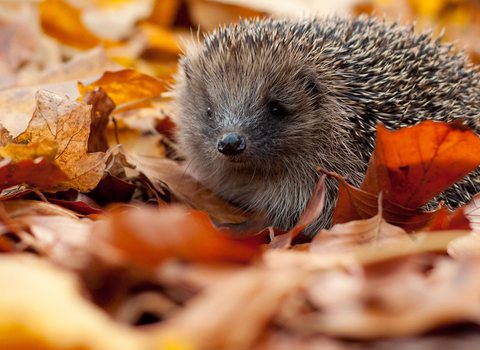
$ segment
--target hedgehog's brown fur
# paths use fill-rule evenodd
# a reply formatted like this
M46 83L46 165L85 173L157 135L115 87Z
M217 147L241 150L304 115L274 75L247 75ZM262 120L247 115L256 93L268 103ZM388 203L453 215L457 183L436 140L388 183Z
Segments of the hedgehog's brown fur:
M426 119L451 121L461 117L474 129L479 130L478 117L480 113L480 80L475 68L468 63L463 53L452 54L452 47L432 40L430 32L415 34L412 27L385 23L370 17L347 19L329 17L324 19L268 19L247 21L225 27L205 36L204 43L190 49L181 60L177 83L173 90L178 107L180 127L179 138L180 144L190 163L189 168L204 183L226 199L248 210L265 215L265 224L287 230L292 228L305 208L319 175L317 167L346 176L357 186L363 178L374 143L376 125L381 122L391 129L412 125ZM455 206L468 200L480 187L475 172L444 193L447 205ZM246 151L232 157L221 154L217 149L218 141L225 132L239 131L246 137ZM330 225L332 211L336 201L336 186L331 180L328 184L326 208L320 218L305 231L311 235ZM280 108L281 113L272 113L272 106Z

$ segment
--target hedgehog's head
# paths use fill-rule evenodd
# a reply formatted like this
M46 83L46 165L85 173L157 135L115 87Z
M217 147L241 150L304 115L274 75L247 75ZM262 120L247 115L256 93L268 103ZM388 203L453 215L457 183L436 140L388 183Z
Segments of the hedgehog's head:
M336 133L342 122L334 119L340 104L329 95L329 81L319 76L323 46L317 43L312 29L308 27L293 27L282 21L263 20L223 28L205 37L204 45L190 50L181 60L181 71L177 77L176 102L180 110L180 142L195 168L204 169L204 173L215 173L220 176L230 176L234 173L262 177L294 171L313 170L318 166L333 170L329 165L332 155L320 160L320 154L331 154L333 149L331 142L337 138Z

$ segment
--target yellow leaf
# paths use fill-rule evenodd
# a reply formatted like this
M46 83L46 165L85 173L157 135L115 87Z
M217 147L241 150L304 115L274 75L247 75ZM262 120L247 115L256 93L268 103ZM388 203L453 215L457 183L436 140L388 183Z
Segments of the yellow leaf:
M39 157L43 157L50 161L53 161L57 153L58 149L58 142L55 140L43 140L40 142L34 142L27 144L18 144L12 143L8 144L4 147L0 147L0 155L4 158L12 157L14 161L23 160L33 160Z
M54 267L43 260L32 256L2 255L0 261L0 349L7 349L52 350L69 349L112 350L147 349L147 338L144 334L120 324L116 324L103 312L81 296L79 284L74 275Z

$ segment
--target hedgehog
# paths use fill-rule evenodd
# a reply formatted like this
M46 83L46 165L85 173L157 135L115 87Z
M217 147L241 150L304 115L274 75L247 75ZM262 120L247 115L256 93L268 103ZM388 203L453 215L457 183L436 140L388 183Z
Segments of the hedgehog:
M351 184L359 186L364 176L374 146L377 124L383 123L390 131L413 125L425 120L454 121L460 118L478 134L479 129L480 101L480 76L463 51L454 53L453 44L441 44L441 37L434 40L431 29L417 34L413 27L365 16L353 18L331 16L324 18L252 19L221 27L205 36L203 42L190 45L180 60L173 92L179 123L178 142L193 175L222 198L253 214L261 226L271 226L285 230L292 229L305 209L320 175L318 168L345 176ZM448 207L454 208L468 201L480 188L478 169L437 197L436 201L443 200ZM338 193L338 184L332 179L327 179L326 206L321 216L303 231L313 237L321 228L329 228ZM248 224L237 225L238 231L247 230Z

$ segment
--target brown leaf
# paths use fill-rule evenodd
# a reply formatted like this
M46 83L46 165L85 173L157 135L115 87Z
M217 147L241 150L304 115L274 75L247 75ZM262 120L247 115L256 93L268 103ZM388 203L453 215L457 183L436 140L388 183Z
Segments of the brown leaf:
M362 339L375 339L389 337L400 337L423 334L438 327L459 323L474 322L478 324L479 318L477 310L480 286L480 263L475 260L464 260L456 261L450 258L428 255L424 255L367 266L364 272L354 274L337 270L319 277L316 287L309 290L315 305L322 309L323 313L310 313L293 320L289 327L290 331L301 330L307 334L323 333L336 337ZM425 274L425 268L432 264L430 272ZM347 285L349 288L348 293L341 288Z
M194 209L202 210L211 216L214 221L221 223L240 223L246 221L248 217L247 213L222 199L211 192L193 178L187 174L185 170L176 163L170 160L137 155L122 150L128 162L136 166L136 170L141 172L147 176L158 191L162 193L166 191L170 193L174 196L174 200L179 201L188 205Z
M2 203L6 211L11 218L15 218L40 215L45 216L62 216L67 217L73 219L77 219L78 214L72 211L50 203L41 201L20 199L12 199L14 200L9 200Z
M107 139L105 133L105 131L109 121L109 114L115 109L115 105L113 101L101 87L92 91L87 91L83 97L83 104L92 105L91 114L91 118L90 133L88 141L88 153L99 152L106 152L109 148Z
M71 101L66 97L62 97L40 89L36 94L37 102L37 107L27 129L14 140L18 142L41 142L45 140L54 140L58 142L58 151L54 161L67 175L68 179L55 187L58 190L66 190L73 188L82 191L87 191L94 188L103 176L105 165L105 153L95 153L87 154L88 139L90 131L90 114L91 106L75 101Z
M172 140L174 139L174 136L177 130L177 127L175 123L167 116L166 117L160 120L156 119L155 124L155 129L160 133L164 135L168 138Z
M424 121L418 125L393 132L389 132L381 123L377 128L377 135L376 144L366 176L361 186L362 190L372 194L377 194L381 191L384 191L385 199L407 208L418 208L429 202L432 198L452 185L480 165L480 138L460 123L453 123L449 124L430 121Z
M297 289L302 286L309 274L305 272L288 268L272 270L257 268L249 268L213 286L200 296L189 303L189 307L167 322L162 327L162 332L158 333L157 337L160 344L169 344L177 342L190 344L194 348L227 349L256 349L255 345L272 325L272 321L280 306L287 296Z
M131 184L113 175L108 171L102 179L93 190L88 193L89 197L93 199L100 205L104 206L110 203L117 202L129 202L132 198L133 193L137 188L137 186Z
M234 239L223 234L211 224L207 214L197 211L188 211L184 208L176 206L171 206L161 210L145 208L141 211L114 213L112 219L105 222L99 222L95 232L101 235L105 233L112 245L121 251L132 263L149 268L153 268L168 258L174 257L189 261L231 262L246 263L259 254L259 247L254 240L242 240Z
M103 210L93 199L86 195L76 190L70 190L66 192L48 193L44 194L48 202L55 204L59 206L73 211L77 213L86 215L93 214L104 214Z

